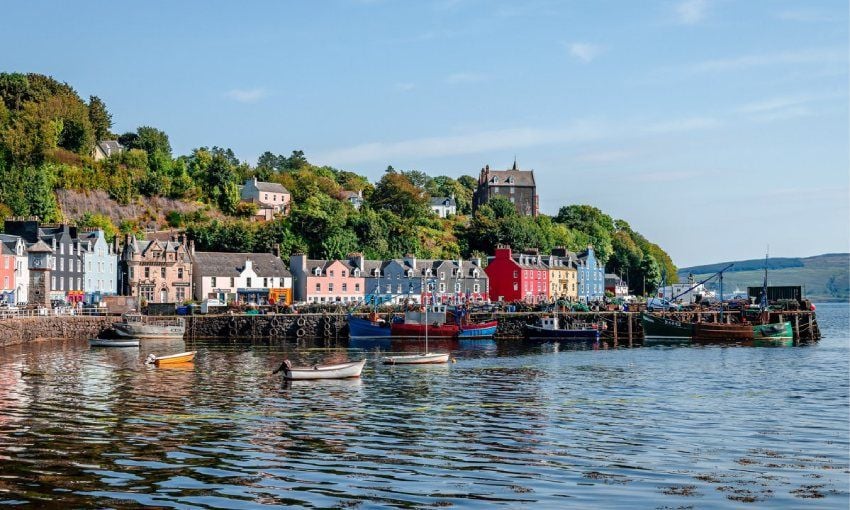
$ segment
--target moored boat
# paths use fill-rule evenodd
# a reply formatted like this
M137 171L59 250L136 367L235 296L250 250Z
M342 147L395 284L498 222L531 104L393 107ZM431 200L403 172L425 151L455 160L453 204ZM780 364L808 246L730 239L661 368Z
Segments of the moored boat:
M458 337L462 339L481 338L488 338L495 335L498 327L498 321L497 320L480 323L462 324L458 332Z
M377 317L377 314L370 314L369 318L361 318L348 315L349 334L349 338L355 339L360 338L369 338L386 337L391 335L391 325L386 321Z
M393 322L390 327L392 336L406 338L419 338L429 336L433 338L453 338L457 337L460 330L459 326L455 324L447 322L447 314L445 305L433 305L430 307L426 306L423 311L406 311L404 317L404 322Z
M748 323L730 323L708 322L698 322L693 325L694 332L693 337L693 341L706 342L741 341L751 340L754 339L754 332L753 325Z
M166 356L157 356L151 353L146 360L146 363L157 365L187 363L193 361L197 351L190 351Z
M448 363L450 354L446 353L423 353L423 354L388 356L383 358L382 361L385 364L435 364Z
M112 330L119 336L127 338L148 339L182 339L185 332L185 321L181 318L155 317L146 317L140 314L125 314L120 322L112 324Z
M288 380L308 380L331 379L343 379L360 377L363 368L366 362L366 359L360 361L354 362L331 365L316 365L309 367L292 367L290 360L285 360L278 369L273 372L275 374L282 371L284 378Z
M552 339L572 341L598 341L600 337L600 332L598 328L589 326L587 327L561 329L560 325L557 317L542 317L537 325L526 324L525 329L525 335L528 340L545 340Z
M138 347L140 343L138 339L124 338L115 339L93 338L88 340L91 347Z
M670 318L657 315L644 313L641 317L645 343L654 343L658 344L669 343L686 343L692 340L694 327L692 323L684 322Z
M754 338L756 340L793 341L793 330L791 322L785 321L787 322L780 323L762 324L753 326Z

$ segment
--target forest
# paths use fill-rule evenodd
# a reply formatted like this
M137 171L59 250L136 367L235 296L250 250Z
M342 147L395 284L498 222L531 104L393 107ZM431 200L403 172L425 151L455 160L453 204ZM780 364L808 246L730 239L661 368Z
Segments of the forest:
M450 258L491 255L496 244L508 244L517 249L534 248L545 254L558 245L579 252L591 244L608 271L617 273L632 284L632 290L640 291L644 280L650 293L665 275L668 282L676 281L676 268L668 254L620 219L615 219L592 205L564 204L555 215L519 216L510 201L498 198L472 212L472 196L478 180L471 176L431 176L419 169L399 170L389 165L375 183L351 171L312 164L301 150L264 152L254 164L239 159L231 148L199 147L184 155L174 155L167 133L153 126L140 126L132 132L116 133L106 103L96 96L83 99L70 85L40 74L0 73L0 216L38 216L43 222L72 222L82 226L102 227L110 239L119 233L141 236L150 226L145 218L115 218L95 211L67 218L56 197L59 190L85 193L102 189L115 204L144 204L149 197L164 197L194 205L190 210L159 211L163 221L157 228L182 229L195 241L197 250L260 252L279 246L283 254L301 251L315 258L339 258L356 251L374 259L398 258L409 252L421 258ZM268 222L252 221L257 206L240 202L239 185L254 175L260 180L281 183L292 195L291 214ZM445 219L438 218L428 207L431 196L455 196L459 214ZM117 140L126 150L96 162L91 151L98 140ZM364 203L358 210L344 198L343 191L362 192Z

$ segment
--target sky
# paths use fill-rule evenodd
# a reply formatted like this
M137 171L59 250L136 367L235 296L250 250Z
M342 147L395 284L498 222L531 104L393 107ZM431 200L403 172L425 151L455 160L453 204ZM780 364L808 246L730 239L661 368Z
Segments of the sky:
M850 156L848 118L848 9L847 1L735 0L608 1L382 0L231 2L226 1L8 2L1 11L0 72L39 72L69 83L84 97L95 94L106 102L118 133L147 124L165 130L177 155L201 146L231 147L239 158L253 163L266 150L282 154L302 149L310 161L379 178L388 166L450 176L477 175L482 167L507 168L516 160L520 168L535 170L542 213L555 214L563 204L591 204L622 220L667 250L678 266L763 257L767 245L774 256L801 256L850 251Z

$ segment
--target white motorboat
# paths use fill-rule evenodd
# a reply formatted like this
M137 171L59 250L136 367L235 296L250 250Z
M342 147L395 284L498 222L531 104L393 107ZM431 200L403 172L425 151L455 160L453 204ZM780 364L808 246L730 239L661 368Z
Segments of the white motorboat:
M185 332L185 322L182 318L152 317L135 314L124 314L122 322L112 324L113 331L118 335L126 338L149 339L182 339Z
M448 363L450 354L446 353L425 353L423 354L388 356L383 358L382 360L384 364L437 364Z
M137 347L141 344L138 339L125 338L117 339L113 339L93 338L88 340L91 347Z
M333 365L316 365L309 367L293 367L289 360L285 360L278 369L272 373L283 372L284 378L288 380L307 380L330 379L343 379L360 377L363 368L366 362L366 359L360 361Z

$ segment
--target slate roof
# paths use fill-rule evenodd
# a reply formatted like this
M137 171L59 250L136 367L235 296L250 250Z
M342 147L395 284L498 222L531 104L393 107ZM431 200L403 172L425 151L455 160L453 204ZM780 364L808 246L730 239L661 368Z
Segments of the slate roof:
M124 147L115 140L103 140L98 142L98 145L102 152L108 156L110 156L113 154L119 153L123 151Z
M197 276L238 277L244 269L246 260L250 260L254 271L259 277L290 277L291 274L281 259L269 253L237 253L215 252L195 252L193 256L193 270Z
M503 186L507 184L509 179L512 178L514 186L526 186L531 187L535 186L535 180L533 170L528 170L510 169L508 170L489 170L487 184L490 186ZM498 178L498 182L494 183L493 180L494 176Z
M439 206L456 207L456 202L454 198L448 197L432 197L430 200L430 206Z
M42 240L39 240L28 248L28 252L35 253L53 253L53 249L46 243Z
M282 185L278 183L266 182L260 181L256 182L257 189L261 192L267 192L282 193L289 194L288 190Z

